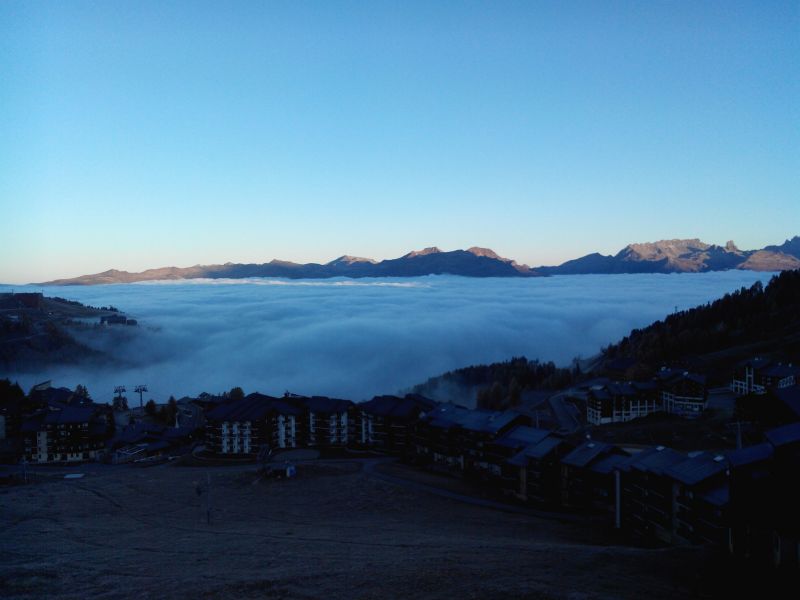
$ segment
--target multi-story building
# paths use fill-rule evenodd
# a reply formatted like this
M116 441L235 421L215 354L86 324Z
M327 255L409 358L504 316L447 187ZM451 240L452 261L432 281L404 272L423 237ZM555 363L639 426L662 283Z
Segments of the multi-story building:
M591 386L586 394L587 408L587 420L590 424L597 425L629 421L633 419L643 417L662 410L657 384L652 381L636 382L612 382Z
M729 498L728 473L728 462L724 456L710 453L697 453L667 469L664 474L673 481L672 500L672 542L687 542L701 544L713 544L724 546L728 541L727 515L725 513Z
M766 442L730 453L728 457L731 466L730 487L730 551L738 557L749 559L754 562L779 567L800 568L800 488L797 484L797 475L800 470L800 421L765 432Z
M254 393L242 399L231 401L218 405L206 414L206 442L209 450L213 453L227 455L258 455L261 450L273 450L298 447L302 443L298 438L298 422L304 410L287 400Z
M394 396L378 396L357 406L358 428L355 443L365 447L372 447L386 452L403 455L411 454L412 449L412 435L417 421L437 406L436 402L416 394L409 394L402 398Z
M661 391L661 403L665 412L686 418L692 419L701 416L707 405L708 397L708 389L705 376L692 373L683 370L663 368L658 374Z
M433 463L452 468L458 471L468 471L499 475L500 471L497 449L492 453L491 446L496 440L520 426L530 424L530 417L511 411L472 410L453 404L441 404L423 416L417 425L415 432L415 449L418 456L425 457ZM526 437L521 432L519 437Z
M107 419L101 413L98 406L73 406L55 407L51 406L28 418L21 427L24 443L24 457L31 463L42 463L81 462L95 459L103 451L110 432Z
M604 511L612 511L615 501L615 479L613 471L625 460L627 454L614 445L588 439L561 459L561 476L560 480L561 503L566 507Z
M503 466L504 479L519 499L543 504L554 504L558 502L559 479L559 460L570 448L569 444L555 434L550 433L538 441L526 446L505 462Z
M779 389L796 385L799 369L791 364L786 364L759 357L743 361L736 366L729 388L738 395L757 394L764 394L770 389Z
M292 395L284 398L284 399L302 407L305 411L303 416L304 426L304 437L308 446L315 447L327 447L346 446L352 441L354 425L354 403L348 400L336 399L320 396L305 397Z
M668 448L660 446L643 451L632 457L620 466L621 476L621 486L620 511L622 525L636 537L644 539L658 539L668 543L672 541L673 533L673 480L666 475L665 471L674 465L686 460L687 456Z

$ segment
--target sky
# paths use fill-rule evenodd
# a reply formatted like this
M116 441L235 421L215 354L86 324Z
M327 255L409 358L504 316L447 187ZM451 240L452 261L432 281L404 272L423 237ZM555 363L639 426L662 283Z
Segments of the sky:
M721 244L732 238L744 250L779 242L800 232L800 3L792 2L297 2L6 2L0 8L0 281L17 284L119 268L133 271L162 266L286 260L324 262L345 254L384 259L434 244L446 250L480 245L529 265L555 264L591 252L614 253L628 243L690 237Z

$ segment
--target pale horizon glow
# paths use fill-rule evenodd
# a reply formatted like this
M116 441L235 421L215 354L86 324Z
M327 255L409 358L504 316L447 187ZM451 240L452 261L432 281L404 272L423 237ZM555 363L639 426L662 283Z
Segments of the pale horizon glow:
M673 3L521 2L239 2L223 6L216 2L24 2L0 2L0 210L0 282L19 284L100 272L232 262L327 262L345 253L382 260L432 245L448 250L480 245L532 267L557 264L593 252L613 254L629 243L693 237L721 245L731 238L743 249L756 249L797 235L800 216L800 4L794 1Z

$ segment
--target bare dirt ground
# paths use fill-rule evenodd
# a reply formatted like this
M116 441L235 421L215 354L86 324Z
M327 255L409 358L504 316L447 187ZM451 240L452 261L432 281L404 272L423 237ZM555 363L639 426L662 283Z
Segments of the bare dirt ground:
M299 478L287 481L258 479L254 467L200 468L166 465L150 468L96 468L81 479L67 480L53 473L32 484L0 488L0 596L7 598L317 598L334 599L373 598L627 598L672 599L696 597L699 584L696 567L704 552L695 548L647 550L608 543L608 532L582 522L568 523L472 505L374 479L356 462L299 466ZM206 473L211 473L213 513L212 524L206 524L205 497L197 495L197 486L206 482Z

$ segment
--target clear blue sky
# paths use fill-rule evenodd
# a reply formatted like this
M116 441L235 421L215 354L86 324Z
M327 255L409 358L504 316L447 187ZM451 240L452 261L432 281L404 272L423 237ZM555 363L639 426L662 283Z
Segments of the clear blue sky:
M800 230L800 2L408 2L0 2L0 282L25 282L118 268L132 270L161 266L283 259L324 262L344 253L387 259L434 243L446 250L480 244L531 265L558 263L591 251L614 252L629 242L688 236L722 244L731 237L744 249L779 243Z

